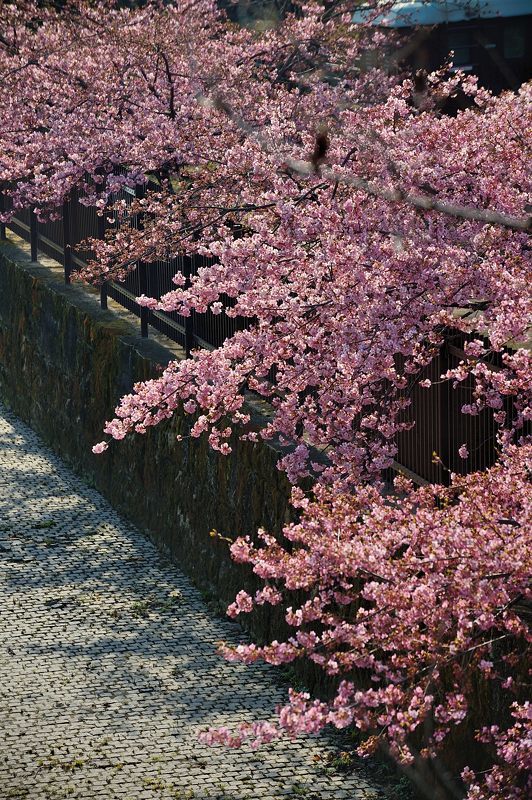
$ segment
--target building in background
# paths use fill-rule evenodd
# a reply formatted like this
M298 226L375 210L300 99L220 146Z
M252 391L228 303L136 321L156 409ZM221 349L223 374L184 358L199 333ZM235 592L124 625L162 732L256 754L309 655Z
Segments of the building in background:
M454 52L453 62L455 67L477 75L481 85L498 92L504 89L516 89L522 83L532 77L532 0L399 0L381 14L375 15L375 11L362 8L353 14L353 22L365 22L411 35L412 48L405 46L403 60L416 69L436 70L448 59L450 51Z

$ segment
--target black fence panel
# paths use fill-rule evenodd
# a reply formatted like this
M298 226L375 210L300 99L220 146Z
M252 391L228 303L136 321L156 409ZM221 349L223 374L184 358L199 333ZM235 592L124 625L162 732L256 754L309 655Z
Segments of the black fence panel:
M454 369L467 358L463 348L467 337L459 332L449 332L448 337L439 354L416 379L416 383L410 393L411 404L400 419L415 423L414 427L397 435L395 440L398 450L395 465L428 482L449 483L450 473L463 475L490 467L494 464L497 454L497 426L494 420L494 410L486 407L475 414L461 412L464 406L475 406L473 380L467 377L463 382L439 378L450 369ZM501 354L491 354L486 361L493 370L501 369L502 364ZM507 398L502 407L506 411L508 420L513 420L515 412L513 398ZM467 458L462 458L458 450L465 444L469 453ZM429 389L420 386L418 382L428 378L432 383ZM391 480L393 472L387 471L386 478ZM526 434L531 429L528 424Z
M443 441L442 416L444 412L444 402L438 381L443 365L439 355L425 369L409 393L410 404L401 416L401 421L415 423L414 427L397 435L396 442L398 448L397 463L430 482L441 482L444 478L444 471L440 463L432 459L435 452L442 458ZM431 379L432 385L430 389L420 387L418 380Z
M42 223L38 223L38 249L48 256L58 261L64 266L64 240L63 221L62 218L56 221L49 221Z
M187 354L195 347L211 349L218 347L238 330L243 330L251 324L251 320L244 318L230 318L224 313L216 315L209 310L202 314L193 311L188 319L175 312L153 311L140 307L135 298L142 294L159 299L176 288L173 278L178 272L193 277L202 266L210 265L215 261L200 255L188 256L181 255L165 260L137 263L122 282L111 281L105 284L102 294L102 305L109 296L140 319L143 333L147 334L147 323L187 349ZM37 223L29 209L18 210L7 226L29 243L32 238L32 223L34 230L34 241L38 250L64 265L66 282L70 280L70 271L82 268L92 259L93 253L84 243L91 238L101 238L105 227L105 218L112 215L114 226L130 225L137 228L143 224L138 214L127 215L127 209L141 191L125 187L112 196L112 203L125 200L126 214L119 215L116 211L107 211L104 218L98 215L95 207L83 203L78 194L74 194L55 219ZM222 294L221 302L229 308L234 301ZM5 198L5 209L10 210L9 198Z
M72 238L74 243L73 252L73 257L74 263L78 266L84 266L93 256L92 250L85 248L80 248L78 244L90 238L99 238L100 227L98 223L99 218L95 206L88 206L82 203L77 195L70 203L71 213Z

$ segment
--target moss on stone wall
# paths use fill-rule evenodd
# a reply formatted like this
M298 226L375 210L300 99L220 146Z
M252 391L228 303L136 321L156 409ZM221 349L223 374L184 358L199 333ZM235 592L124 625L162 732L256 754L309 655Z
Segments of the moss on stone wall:
M42 437L73 469L101 491L118 510L144 530L177 561L199 586L219 598L221 604L231 602L242 585L252 588L254 581L248 570L231 562L226 545L208 536L213 528L229 536L255 532L259 526L278 532L286 519L289 484L275 466L280 453L265 443L233 442L234 453L226 458L212 451L205 439L176 442L176 434L186 432L188 420L179 415L145 434L114 443L103 456L92 455L91 446L102 438L103 423L112 416L117 400L138 381L157 375L156 365L168 363L171 353L153 341L141 339L129 323L99 308L96 296L77 286L65 287L56 271L31 263L25 251L9 243L0 244L0 398L39 433ZM250 623L252 634L260 640L281 631L282 619L269 613L258 613Z

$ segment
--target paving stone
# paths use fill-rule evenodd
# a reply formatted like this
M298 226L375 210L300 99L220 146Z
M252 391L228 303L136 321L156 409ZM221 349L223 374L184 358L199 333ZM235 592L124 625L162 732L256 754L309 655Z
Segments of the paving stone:
M216 641L239 641L244 637L237 625L211 615L198 592L176 566L169 563L143 534L122 519L98 493L83 483L21 421L0 405L0 800L159 800L163 798L211 800L277 800L300 797L321 800L377 796L366 771L336 778L319 772L319 758L334 748L325 737L275 744L258 752L206 747L198 742L198 733L207 726L270 717L272 709L286 698L274 669L260 664L249 666L229 664L215 655Z

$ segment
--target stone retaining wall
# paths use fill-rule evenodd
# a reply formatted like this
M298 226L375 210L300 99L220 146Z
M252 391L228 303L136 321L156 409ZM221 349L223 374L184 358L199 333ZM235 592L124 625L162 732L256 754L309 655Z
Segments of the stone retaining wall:
M251 588L249 571L231 562L226 545L208 536L213 528L228 536L255 532L260 525L277 532L286 518L289 487L286 477L275 468L280 453L266 443L233 442L233 455L224 458L211 450L205 438L177 443L175 435L186 433L187 420L177 414L172 421L123 442L113 442L106 454L94 456L90 447L102 438L102 428L121 396L131 390L134 382L156 376L158 367L173 358L171 351L152 340L141 339L129 321L99 307L97 295L79 286L65 286L56 264L45 258L38 264L32 263L23 242L11 236L11 241L0 243L0 398L38 433L61 458L101 492L122 513L168 551L196 583L222 603L231 602L242 585ZM259 641L280 630L280 620L271 614L256 614L249 627Z

